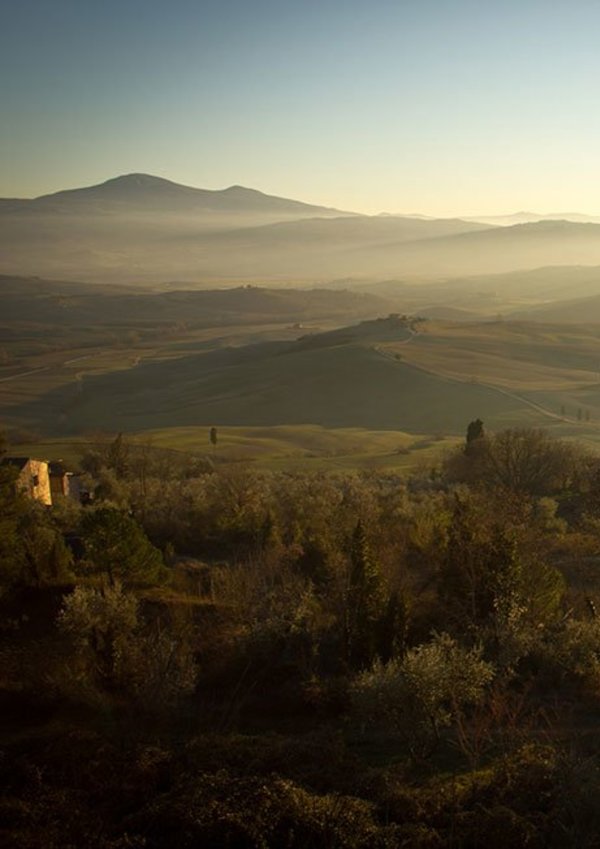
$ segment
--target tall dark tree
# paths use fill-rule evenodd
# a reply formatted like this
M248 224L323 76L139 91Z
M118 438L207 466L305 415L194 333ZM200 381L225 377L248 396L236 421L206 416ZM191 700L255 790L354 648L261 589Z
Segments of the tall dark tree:
M509 606L517 602L520 588L521 566L514 534L500 525L486 526L482 523L481 518L468 502L456 497L449 535L446 556L441 575L441 588L452 617L458 627L464 629L465 625L478 628L500 607Z
M377 654L382 662L386 663L395 658L401 657L405 655L408 626L408 607L405 595L395 590L390 593L379 621L377 645Z
M379 568L373 556L362 524L359 520L353 532L350 550L350 565L346 601L345 636L347 660L353 668L364 668L372 662L376 654L378 630L382 612L382 584Z
M328 551L321 541L317 538L308 538L302 544L302 552L298 558L297 563L297 567L301 574L308 578L318 587L326 585L331 576L330 572Z
M477 418L469 423L466 434L465 451L466 454L474 454L480 441L485 437L485 433L483 423L481 419Z
M107 451L106 464L109 468L113 469L118 478L122 478L127 475L129 468L129 447L123 436L121 431L110 445Z

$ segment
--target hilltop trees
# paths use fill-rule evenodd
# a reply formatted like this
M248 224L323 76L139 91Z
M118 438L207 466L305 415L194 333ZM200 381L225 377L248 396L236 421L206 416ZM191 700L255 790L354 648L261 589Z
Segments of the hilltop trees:
M489 485L498 485L514 491L540 496L567 489L571 486L580 470L580 465L585 453L581 448L568 444L561 440L553 440L545 431L538 429L509 429L500 432L487 440L486 450L482 454L479 476Z
M445 469L446 475L450 480L484 485L489 488L497 487L532 496L548 495L577 486L585 472L586 464L589 460L587 453L582 447L560 440L552 439L544 430L529 428L506 429L491 435L485 434L480 419L469 424L464 450L456 453L446 461Z

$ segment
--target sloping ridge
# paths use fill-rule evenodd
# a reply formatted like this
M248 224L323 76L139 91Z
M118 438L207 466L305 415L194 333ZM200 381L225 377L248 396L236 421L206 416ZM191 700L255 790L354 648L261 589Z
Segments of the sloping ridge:
M329 427L358 427L426 432L462 433L472 417L483 416L490 425L523 422L524 405L491 389L429 374L377 351L373 326L368 321L366 330L360 325L317 336L295 342L269 343L214 351L170 361L143 363L129 371L85 378L81 387L53 392L36 402L39 414L60 410L55 429L76 432L92 427L114 430L141 431L145 429L197 425L232 425L262 426L292 424L316 424ZM380 338L388 340L393 329L382 321Z

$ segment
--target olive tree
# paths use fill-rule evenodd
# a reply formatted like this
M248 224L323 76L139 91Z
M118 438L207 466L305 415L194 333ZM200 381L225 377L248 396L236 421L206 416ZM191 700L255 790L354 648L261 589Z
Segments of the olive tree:
M465 648L447 634L435 634L431 641L409 650L402 659L394 660L385 665L378 662L369 670L362 673L355 679L352 689L354 711L364 724L385 729L400 736L406 743L413 757L424 756L431 752L440 737L440 730L450 725L463 709L480 701L494 674L493 666L482 659L482 648Z

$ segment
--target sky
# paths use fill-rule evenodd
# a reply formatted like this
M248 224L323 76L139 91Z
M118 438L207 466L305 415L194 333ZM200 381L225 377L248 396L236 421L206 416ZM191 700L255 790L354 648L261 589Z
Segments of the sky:
M594 0L211 0L0 0L0 197L25 197L98 183L123 173L145 172L197 187L219 189L236 183L274 194L353 211L457 215L500 214L515 211L600 213L600 2Z

